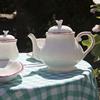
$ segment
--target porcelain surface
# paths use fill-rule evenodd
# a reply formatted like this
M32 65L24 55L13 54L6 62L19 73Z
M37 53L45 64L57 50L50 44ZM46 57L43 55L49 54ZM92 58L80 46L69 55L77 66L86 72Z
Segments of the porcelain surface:
M47 33L46 31L46 37L44 45L41 46L44 46L40 48L38 45L38 43L35 37L31 32L28 36L31 40L33 45L32 58L37 58L35 59L42 60L49 68L49 69L61 71L65 69L66 70L73 69L74 66L83 59L84 59L84 58L91 50L94 46L95 42L94 38L91 32L87 31L81 32L75 37L75 33L70 27L63 25L62 24L63 21L61 19L60 21L56 21L58 25L51 27L48 31ZM91 42L90 46L84 51L82 47L79 42L81 41L82 36L86 36L86 35L90 38Z
M2 31L5 33L2 35L0 35L0 59L13 59L13 60L17 58L19 53L16 43L17 43L17 38L16 40L14 36L8 34L9 31Z
M19 73L20 72L23 70L23 67L21 63L16 61L10 61L7 59L3 60L0 60L0 82L7 82L15 78Z

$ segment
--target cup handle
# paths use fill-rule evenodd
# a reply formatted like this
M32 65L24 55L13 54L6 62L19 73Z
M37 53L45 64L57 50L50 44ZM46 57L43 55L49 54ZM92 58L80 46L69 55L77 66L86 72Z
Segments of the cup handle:
M80 32L76 37L76 39L78 42L81 41L81 37L87 35L89 38L90 36L91 43L89 47L84 51L83 50L84 57L92 50L95 44L95 40L91 32L89 31L83 31L85 32Z

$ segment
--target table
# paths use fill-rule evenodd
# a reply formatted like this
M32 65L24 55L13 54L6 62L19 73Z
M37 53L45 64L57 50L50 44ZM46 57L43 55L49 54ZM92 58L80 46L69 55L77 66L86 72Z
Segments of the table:
M59 73L57 72L52 72L48 70L47 71L47 66L39 61L36 60L31 58L25 53L20 53L19 57L18 57L17 61L19 61L24 64L24 68L23 70L16 78L9 82L4 84L0 84L0 100L99 100L98 92L96 82L94 77L92 73L92 69L91 65L87 62L83 60L81 61L76 65L78 69L70 72Z

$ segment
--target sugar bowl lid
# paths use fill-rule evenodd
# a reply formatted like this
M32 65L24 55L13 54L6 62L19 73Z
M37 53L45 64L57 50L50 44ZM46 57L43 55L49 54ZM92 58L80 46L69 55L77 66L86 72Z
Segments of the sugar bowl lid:
M68 26L62 25L63 21L64 20L56 20L57 25L53 26L54 27L49 28L48 33L76 33Z
M3 30L3 33L5 34L1 35L0 36L0 42L12 42L16 40L14 36L10 35L8 35L9 30Z

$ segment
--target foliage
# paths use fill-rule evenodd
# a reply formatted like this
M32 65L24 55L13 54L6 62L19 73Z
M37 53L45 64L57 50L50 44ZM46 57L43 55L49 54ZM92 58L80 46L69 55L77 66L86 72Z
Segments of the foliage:
M95 45L91 52L95 57L94 61L95 59L95 61L100 60L100 35L96 34L94 36L93 34L95 41ZM82 43L84 46L88 46L89 47L91 43L90 38L87 40L83 40Z
M97 79L99 75L100 77L100 69L99 71L97 67L96 69L93 70L93 74L94 74Z
M94 49L93 47L92 54L96 55L95 56L95 60L100 60L100 34L94 34L95 44ZM93 13L98 12L100 12L100 4L96 4L91 6L91 10L89 10ZM100 25L94 25L96 26L92 28L92 31L97 32L99 33L100 31ZM82 43L83 45L88 46L89 46L91 41L90 40L89 38L88 40L84 40ZM97 16L97 18L100 18L100 16ZM94 0L94 1L95 1L96 0Z
M100 25L94 25L96 26L92 28L92 31L95 32L97 32L93 35L95 40L95 45L91 52L95 57L94 61L100 61ZM100 1L98 0L99 4L96 4L96 2L94 2L95 4L91 6L91 10L90 11L95 14L95 12L96 12L100 13ZM100 78L99 79L100 74L100 63L93 71L94 74L98 81ZM88 40L86 40L82 41L82 44L86 46L90 46L90 42L91 42L89 38ZM96 16L96 18L100 19L100 16ZM94 0L94 1L95 1L96 0Z

